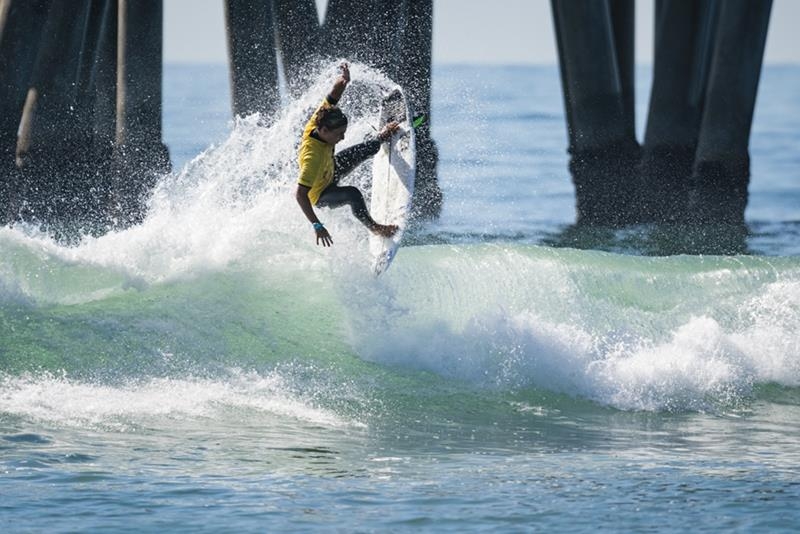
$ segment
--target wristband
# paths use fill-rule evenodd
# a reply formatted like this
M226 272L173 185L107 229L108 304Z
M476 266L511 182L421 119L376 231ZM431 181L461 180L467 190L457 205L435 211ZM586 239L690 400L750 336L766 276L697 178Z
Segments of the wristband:
M320 222L316 222L312 224L315 231L318 231L324 229L324 225Z

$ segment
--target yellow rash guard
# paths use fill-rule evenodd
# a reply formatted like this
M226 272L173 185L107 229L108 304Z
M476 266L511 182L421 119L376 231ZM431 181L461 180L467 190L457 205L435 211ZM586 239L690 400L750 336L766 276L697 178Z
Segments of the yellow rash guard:
M316 127L315 118L318 110L332 106L336 103L331 101L331 97L326 97L311 117L305 126L302 136L301 144L298 153L298 161L300 170L298 184L311 188L308 195L312 205L316 205L322 192L333 181L334 165L334 146L315 138L311 135Z

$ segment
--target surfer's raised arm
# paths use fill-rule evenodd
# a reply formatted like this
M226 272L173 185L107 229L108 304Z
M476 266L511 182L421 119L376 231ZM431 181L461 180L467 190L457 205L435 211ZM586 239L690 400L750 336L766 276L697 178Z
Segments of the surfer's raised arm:
M347 63L343 63L339 66L340 74L335 81L332 89L329 95L333 101L333 104L337 103L340 99L347 85L350 81L349 65Z

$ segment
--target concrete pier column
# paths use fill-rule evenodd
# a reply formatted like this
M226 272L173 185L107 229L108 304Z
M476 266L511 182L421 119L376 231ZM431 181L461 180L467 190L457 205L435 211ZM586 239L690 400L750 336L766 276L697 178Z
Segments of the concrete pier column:
M90 0L75 2L66 0L54 0L48 12L22 113L16 152L16 164L21 169L22 187L20 193L29 208L25 218L66 221L75 217L77 202L80 196L80 178L86 166L91 142L82 126L88 114L80 107L79 94L81 75L81 54L90 13Z
M743 225L748 196L750 165L748 147L754 109L771 9L772 0L725 0L721 5L719 21L694 166L690 204L692 214L699 222Z
M638 178L634 171L639 159L639 147L630 118L630 104L626 105L626 98L616 50L616 36L609 1L573 2L566 0L551 0L557 42L569 137L570 168L576 191L577 224L616 226L638 221L636 201L639 191ZM617 22L627 24L633 18L620 14ZM632 9L632 5L624 5L625 9ZM619 28L625 33L629 28Z
M273 6L276 23L279 54L288 90L292 96L299 96L307 87L307 78L309 71L308 62L316 57L322 58L327 51L321 48L321 28L315 0L273 0Z
M655 49L653 77L641 167L646 209L645 220L659 222L683 222L688 217L689 185L698 140L718 13L718 0L702 0L694 3L681 0L657 0L655 16Z
M116 69L117 51L117 31L118 27L117 16L118 3L114 1L104 2L99 29L99 34L94 57L93 88L94 92L93 137L93 153L95 161L103 161L111 158L116 136L116 115L117 73Z
M123 225L136 222L142 218L145 198L160 174L170 171L170 164L168 151L162 140L162 49L163 9L162 0L118 0L117 83L115 157L119 166L119 176L115 187L118 200L118 217Z
M21 192L22 186L20 174L15 162L17 135L23 108L38 51L42 31L50 4L50 0L0 0L0 224L4 224L18 218L22 200Z
M66 211L70 214L68 220L76 221L87 229L91 226L101 226L105 215L105 196L100 171L108 156L99 159L95 153L96 142L95 117L96 89L98 64L97 59L98 46L101 35L104 14L107 6L114 2L99 2L95 0L89 2L85 20L85 29L77 59L78 70L75 81L76 88L74 133L80 140L80 156L75 158L81 162L74 168L70 177L71 183L69 187L71 198Z
M90 1L86 19L86 25L78 57L78 72L76 80L77 97L80 107L87 110L87 116L91 115L94 107L95 96L94 92L97 70L96 66L97 58L97 53L105 11L109 4L114 2L100 2L96 1Z
M405 21L401 35L401 61L397 79L405 89L415 113L424 113L427 118L425 126L417 130L416 141L417 162L414 197L415 215L425 218L435 218L440 215L443 202L443 195L437 178L438 149L430 134L430 126L433 119L431 113L433 0L405 0Z
M116 132L117 56L118 3L114 1L107 1L99 4L96 47L90 56L92 60L91 80L87 96L91 100L93 111L91 123L92 139L91 153L92 173L88 178L91 182L91 194L86 203L86 211L90 215L95 227L102 228L107 227L116 215L112 213L112 206L116 205L115 193L118 171L114 158Z
M610 15L612 24L614 47L617 60L617 70L619 78L623 113L622 120L626 130L635 132L635 0L609 0Z
M161 144L162 122L161 110L162 82L162 49L163 9L161 0L149 0L145 2L134 0L118 0L117 84L117 117L116 144L121 147L132 147L148 149Z
M226 0L225 9L233 115L244 116L257 112L264 116L270 116L275 112L279 104L278 72L272 0Z
M0 0L0 166L13 161L13 155L16 148L16 139L23 105L38 52L41 33L46 20L50 2L46 0Z
M20 134L17 145L17 165L24 168L32 159L39 159L39 163L49 161L58 152L75 148L68 142L74 135L81 74L81 56L90 10L90 0L82 0L77 3L64 0L54 0L49 8L38 51L31 75L23 112L24 119L20 127Z

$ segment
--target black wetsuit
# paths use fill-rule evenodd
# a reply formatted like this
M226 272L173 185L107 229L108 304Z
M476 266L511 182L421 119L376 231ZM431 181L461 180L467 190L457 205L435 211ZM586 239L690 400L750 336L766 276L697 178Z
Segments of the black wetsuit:
M376 223L370 216L361 192L355 186L339 186L338 183L340 179L348 174L358 165L377 153L381 144L380 140L374 139L346 148L334 156L334 174L332 183L322 191L315 206L334 208L349 205L355 217L370 229Z

